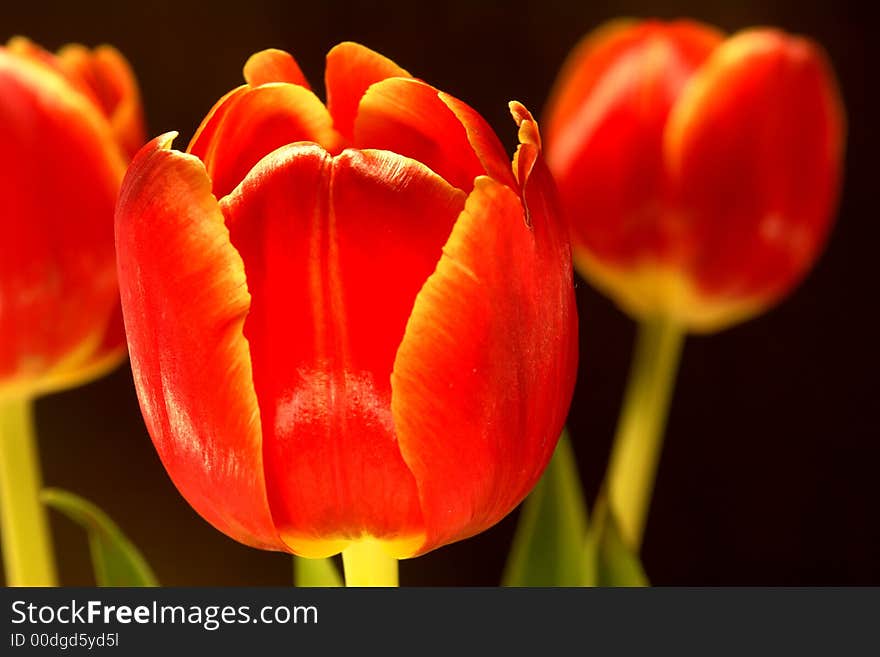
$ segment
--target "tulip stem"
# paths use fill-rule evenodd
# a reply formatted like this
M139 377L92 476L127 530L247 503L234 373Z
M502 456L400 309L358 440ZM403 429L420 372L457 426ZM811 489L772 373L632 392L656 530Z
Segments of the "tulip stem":
M674 322L661 317L641 321L626 391L605 482L606 491L623 539L637 553L641 546L662 447L665 425L685 335L683 328Z
M342 553L345 581L346 587L398 587L398 561L386 553L378 541L362 540L351 543Z
M39 498L41 479L33 418L32 402L28 399L0 399L0 525L7 586L57 586L57 578L52 550L47 513Z

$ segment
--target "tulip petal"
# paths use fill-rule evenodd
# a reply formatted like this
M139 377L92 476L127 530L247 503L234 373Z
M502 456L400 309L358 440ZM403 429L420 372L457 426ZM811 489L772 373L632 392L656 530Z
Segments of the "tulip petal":
M493 130L481 115L468 105L444 92L439 92L438 96L449 108L453 112L464 127L471 146L482 164L487 175L514 188L515 182L513 178L508 155L498 137Z
M247 60L243 71L245 79L250 86L254 87L275 82L281 82L293 84L309 89L309 84L293 56L283 50L275 49L267 49L254 54Z
M113 46L103 45L92 51L79 44L71 44L61 49L58 54L58 62L69 78L80 81L81 87L87 88L109 121L118 142L128 158L133 157L146 140L142 105L134 74L125 58Z
M333 120L321 101L309 90L300 86L284 83L272 83L253 88L244 87L225 96L215 107L200 127L188 150L203 161L213 184L213 192L218 199L226 195L239 184L258 161L277 148L300 141L311 141L319 144L333 152L340 147L340 139L333 127Z
M401 78L391 78L372 85L361 100L354 126L353 145L359 148L379 148L396 152L424 163L450 183L465 191L471 191L475 177L486 173L508 184L513 184L509 160L496 136L484 121L469 107L421 81Z
M224 122L227 114L243 94L248 93L250 86L246 84L233 89L222 96L211 108L194 133L185 152L202 157L212 146L218 129Z
M34 62L40 63L65 76L64 70L60 66L56 56L28 38L20 35L11 37L6 45L7 50L16 55L29 59Z
M51 370L42 374L39 378L28 385L25 394L29 396L38 396L70 388L100 378L115 369L127 357L126 344L121 308L117 303L101 334L101 342L89 341L80 349L60 362ZM13 383L13 387L21 388L21 384ZM0 390L0 398L4 392Z
M319 557L341 550L350 541L368 535L387 542L391 553L410 553L423 539L422 520L414 481L399 452L391 414L390 376L395 353L417 292L436 265L455 218L463 207L464 195L421 164L389 152L347 150L335 158L314 144L297 144L275 151L255 168L239 188L222 201L233 243L242 255L253 300L245 328L254 364L254 378L263 421L266 476L272 513L286 543L300 555Z
M116 139L128 158L132 157L145 142L145 131L143 111L139 92L134 74L125 58L114 47L107 45L100 46L93 51L79 44L69 44L54 55L24 36L16 36L9 40L7 47L11 52L39 63L64 76L72 87L87 97L109 121Z
M676 217L660 214L667 195L667 179L663 156L663 137L668 114L693 73L722 39L716 32L698 24L687 23L667 25L650 22L634 28L610 27L607 34L589 40L574 54L558 84L560 98L552 104L547 125L547 160L558 182L560 197L571 222L574 245L599 255L602 259L629 264L647 259L664 260L675 258L678 244Z
M0 166L0 191L3 219L0 229L0 363L0 378L22 395L52 389L63 381L71 384L89 373L80 370L92 360L117 303L112 222L116 193L126 166L104 119L91 102L48 65L0 48L0 141L4 149L4 164Z
M844 113L831 70L819 48L808 41L773 30L752 30L735 35L716 51L687 88L670 119L665 144L668 164L676 186L676 199L686 211L693 242L700 247L689 263L690 273L703 294L732 302L745 299L753 306L769 302L790 289L812 263L827 234L839 190L844 126Z
M571 121L578 115L586 100L593 94L596 87L621 56L653 37L660 37L674 42L680 54L692 68L699 66L709 53L720 44L724 37L722 33L711 26L694 21L682 20L665 23L654 21L637 22L633 19L617 19L607 23L585 36L572 50L565 62L556 81L543 118L545 137L549 143L555 142Z
M412 78L409 73L389 59L359 44L351 42L343 42L331 49L326 56L325 81L328 108L333 118L335 127L349 142L353 138L355 118L358 111L358 106L367 89L373 84L392 77Z
M172 136L164 135L144 147L135 158L123 182L116 218L116 230L120 289L134 377L144 418L160 457L176 486L200 515L223 532L248 545L267 549L286 550L274 527L265 493L260 417L252 377L250 356L243 329L250 301L242 261L229 241L229 234L202 164L194 157L169 150Z
M443 251L444 255L419 294L395 360L392 378L392 411L403 457L415 477L428 534L417 554L474 534L499 521L531 490L550 459L566 415L573 387L577 356L577 327L568 241L555 204L552 181L534 142L520 147L533 156L517 158L522 162L524 194L529 200L528 222L519 196L508 187L486 177L479 177ZM532 121L523 114L517 118L533 124L522 133L538 136Z

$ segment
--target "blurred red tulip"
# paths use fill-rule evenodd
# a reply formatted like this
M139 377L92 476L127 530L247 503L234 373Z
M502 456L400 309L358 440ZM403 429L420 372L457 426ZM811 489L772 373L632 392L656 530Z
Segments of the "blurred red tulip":
M471 107L413 77L389 60L355 43L342 43L327 54L327 107L311 92L293 57L276 49L257 53L245 65L246 84L228 93L209 112L185 154L170 150L171 136L158 137L137 155L124 181L116 218L120 287L135 381L146 422L162 461L182 494L215 527L245 544L315 557L334 554L361 538L378 539L393 557L413 556L482 531L506 515L534 486L551 456L568 409L576 370L576 324L569 246L555 206L555 190L541 155L537 125L522 105L510 104L522 141L512 164L492 130Z
M696 331L713 331L761 312L792 289L814 262L828 235L840 185L844 136L844 113L833 73L821 49L811 41L770 29L748 30L727 38L708 26L684 21L671 23L622 21L607 25L585 39L570 56L557 82L546 116L547 161L559 185L562 206L570 222L576 268L635 317L666 316Z
M4 156L0 171L0 313L0 397L26 397L77 384L97 376L122 360L125 349L114 262L113 215L115 203L128 158L144 141L141 108L135 80L124 58L108 45L90 51L79 45L67 46L54 56L20 36L0 48L0 140Z

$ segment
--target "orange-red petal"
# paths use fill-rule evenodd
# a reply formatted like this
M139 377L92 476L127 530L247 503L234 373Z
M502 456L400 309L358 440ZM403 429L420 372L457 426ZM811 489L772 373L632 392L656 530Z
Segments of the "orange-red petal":
M812 263L825 240L839 191L844 132L844 115L835 80L823 53L814 43L773 30L752 30L735 35L716 51L687 88L671 116L666 137L666 159L677 190L675 199L688 220L693 242L700 248L689 263L689 275L705 296L736 299L755 297L769 301L788 291Z
M331 49L326 56L325 81L327 100L327 106L333 118L336 129L350 142L353 137L355 119L360 101L369 87L373 84L392 77L412 77L409 73L389 59L359 44L351 42L343 42Z
M275 49L267 49L251 55L245 64L243 71L244 77L248 84L253 87L275 82L283 82L298 85L310 90L308 82L293 56L283 50Z
M548 462L565 419L573 388L577 356L577 322L571 280L571 266L568 244L555 201L552 182L542 159L535 152L522 183L530 203L528 221L519 194L488 177L479 177L445 247L442 260L417 297L392 373L392 411L403 457L415 477L428 533L419 553L482 531L502 518L530 491ZM538 148L533 142L526 150Z
M89 100L44 62L0 48L0 138L5 152L0 169L0 200L3 216L0 240L0 300L0 388L13 384L20 394L34 394L69 378L88 363L103 340L106 327L117 302L112 219L116 195L125 165L106 122Z
M487 175L511 187L515 187L515 180L511 169L509 157L503 146L494 131L478 112L460 100L444 92L438 92L439 97L455 115L464 128L469 142Z
M69 83L73 85L77 90L90 97L90 90L78 80L68 78L66 72L60 65L57 56L32 41L28 38L20 35L18 35L9 39L6 45L8 52L36 63L42 65L67 78Z
M400 454L392 420L390 378L393 360L416 294L439 260L441 249L464 202L464 195L419 163L389 152L347 150L335 158L316 145L300 144L280 149L260 163L242 185L222 202L233 240L244 261L253 300L245 328L254 364L254 378L263 421L267 485L274 518L285 541L299 553L315 556L337 552L349 541L368 535L393 544L391 551L406 552L422 541L423 529L415 483Z
M572 56L557 84L556 102L552 103L547 118L547 159L559 185L559 194L571 225L574 249L586 248L597 257L618 262L634 263L646 259L668 259L676 257L677 239L675 217L665 212L667 182L663 151L663 135L670 110L695 71L722 39L714 30L696 23L646 23L630 26L611 25L596 37L589 38Z
M202 157L212 147L217 131L224 121L227 113L232 108L242 95L248 92L250 86L245 84L231 90L222 96L210 109L194 133L187 147L186 152Z
M596 87L620 57L651 38L661 37L674 42L683 58L694 68L700 65L708 53L720 44L725 36L713 27L696 21L682 20L665 23L658 21L637 21L633 19L618 19L606 23L585 36L572 50L564 63L555 83L543 117L545 137L549 143L555 141L558 136L557 131L563 130L582 110L583 104L593 94Z
M152 141L138 153L124 180L116 216L116 237L121 297L135 383L145 421L161 459L176 486L197 512L221 531L246 544L267 549L286 549L274 528L265 493L260 417L252 379L250 356L243 329L250 302L243 265L233 246L204 168L196 158L169 150L171 138L167 135Z
M257 162L272 151L285 145L301 141L314 142L333 152L340 147L340 140L327 109L311 91L301 86L285 83L270 83L255 88L243 87L230 93L219 102L205 120L187 150L202 159L213 182L214 195L221 199L240 183Z
M144 118L140 94L133 71L125 58L112 46L104 45L92 50L78 44L71 44L61 49L58 54L58 64L69 78L77 82L79 87L87 89L108 120L118 143L128 158L133 157L146 140Z
M394 77L372 85L361 100L354 126L353 146L360 148L381 148L407 156L425 164L455 187L467 192L471 190L475 178L486 173L484 166L469 142L465 127L439 96L437 90L424 82Z

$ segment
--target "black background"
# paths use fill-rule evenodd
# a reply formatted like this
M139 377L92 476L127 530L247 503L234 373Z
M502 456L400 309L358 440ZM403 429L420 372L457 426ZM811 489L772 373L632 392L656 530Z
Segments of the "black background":
M320 94L325 51L341 40L357 40L387 55L418 76L470 103L488 119L511 151L516 140L506 101L516 98L538 113L568 49L586 32L614 16L694 17L731 31L754 25L774 25L813 37L825 46L839 75L849 123L845 181L838 221L824 255L801 287L776 308L758 319L710 337L690 337L686 344L644 550L644 562L652 583L664 585L787 585L880 584L880 436L876 404L878 221L876 208L877 96L873 22L845 2L589 2L476 0L448 2L294 2L251 0L235 3L137 2L3 3L0 9L0 40L21 33L53 49L68 42L113 43L127 56L139 76L151 135L177 129L182 149L205 113L222 94L241 83L241 67L250 53L269 46L291 50ZM37 409L45 482L83 494L107 510L142 549L164 585L284 585L290 581L290 558L242 547L204 523L172 487L145 432L127 365L99 382L38 400ZM577 292L581 324L581 365L569 422L585 487L594 496L604 469L628 367L635 325L581 280ZM488 585L497 584L515 524L516 513L478 537L401 564L403 585ZM84 535L67 519L52 517L64 585L89 585L92 581Z

